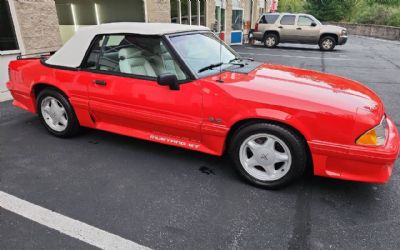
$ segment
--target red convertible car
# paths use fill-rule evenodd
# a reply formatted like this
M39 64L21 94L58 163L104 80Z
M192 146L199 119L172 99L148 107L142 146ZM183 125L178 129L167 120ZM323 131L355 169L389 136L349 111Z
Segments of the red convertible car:
M171 24L138 23L112 23L82 28L60 49L50 57L28 58L12 61L9 66L10 80L7 85L13 96L15 106L38 114L47 130L55 136L69 137L77 133L81 126L102 130L215 155L229 154L239 173L252 184L271 189L286 185L302 175L306 168L312 168L314 175L350 180L379 183L388 182L399 151L399 139L396 127L384 110L384 104L374 92L357 82L337 76L313 71L283 66L264 64L243 58L221 41L206 27Z

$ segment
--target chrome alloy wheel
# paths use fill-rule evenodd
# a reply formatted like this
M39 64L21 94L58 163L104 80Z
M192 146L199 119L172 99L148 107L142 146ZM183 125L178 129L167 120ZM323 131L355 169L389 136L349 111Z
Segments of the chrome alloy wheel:
M330 39L325 39L322 43L322 47L326 50L327 50L331 49L333 45L333 41Z
M275 45L276 43L275 37L267 37L265 42L268 47L271 47Z
M63 131L67 128L68 124L68 117L65 109L61 102L59 101L55 98L51 96L47 96L42 100L41 105L41 113L46 124L52 129L58 132L62 132Z
M289 171L291 166L292 160L291 152L285 142L275 136L265 133L259 133L251 136L244 140L240 147L239 154L240 161L245 171L254 178L261 181L275 181L285 176Z

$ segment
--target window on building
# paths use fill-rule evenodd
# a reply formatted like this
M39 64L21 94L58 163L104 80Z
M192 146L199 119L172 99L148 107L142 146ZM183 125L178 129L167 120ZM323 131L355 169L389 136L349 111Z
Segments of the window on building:
M83 26L114 22L144 22L145 18L143 0L112 0L114 1L106 0L55 0L56 9L60 27L61 37L64 43L73 35L78 28Z
M280 24L285 25L294 25L295 23L296 16L294 15L284 15L281 19Z
M236 10L232 10L232 30L242 30L243 28L243 11L242 9L238 9Z
M299 26L311 26L311 25L314 21L310 18L306 16L299 16L298 23Z
M172 56L160 38L156 37L151 37L132 35L105 35L104 38L100 36L95 40L91 51L85 64L85 68L99 71L121 73L132 75L149 77L154 79L159 75L165 73L171 73L176 75L179 80L184 80L188 77L186 75Z
M7 0L0 0L0 51L11 50L15 50L19 49L12 20Z
M274 24L279 17L279 15L273 14L270 14L262 16L261 20L260 18L260 23L270 24Z

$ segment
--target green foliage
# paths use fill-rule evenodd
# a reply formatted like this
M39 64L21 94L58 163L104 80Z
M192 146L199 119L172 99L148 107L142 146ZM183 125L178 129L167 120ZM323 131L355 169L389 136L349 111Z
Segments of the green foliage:
M294 13L303 12L304 10L304 5L306 1L307 0L279 0L278 9L279 12L289 12Z
M390 25L391 26L400 26L400 6L393 5L389 4L375 4L377 3L371 5L369 4L363 6L356 15L352 17L351 21L354 22L364 24Z
M313 15L321 21L334 21L338 22L343 21L370 24L374 24L400 26L400 0L279 0L279 12L305 12Z

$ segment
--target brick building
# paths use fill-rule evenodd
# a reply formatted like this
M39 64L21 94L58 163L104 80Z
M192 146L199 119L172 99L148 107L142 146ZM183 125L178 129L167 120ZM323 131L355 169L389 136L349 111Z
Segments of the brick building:
M209 27L217 33L229 44L241 44L247 32L251 29L261 13L270 11L271 6L276 6L277 0L111 0L0 0L0 101L9 97L5 85L8 78L7 67L9 61L15 59L17 55L53 51L58 49L64 42L70 38L79 27L112 22L172 22L190 25L203 25Z

